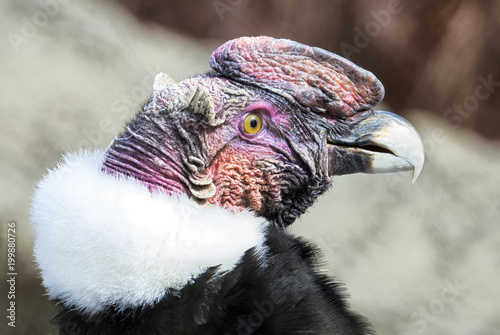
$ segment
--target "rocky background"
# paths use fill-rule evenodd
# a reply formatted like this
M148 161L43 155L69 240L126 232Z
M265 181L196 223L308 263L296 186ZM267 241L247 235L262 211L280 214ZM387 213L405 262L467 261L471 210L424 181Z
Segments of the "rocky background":
M375 73L386 87L385 109L402 114L417 127L426 145L426 164L420 178L411 186L410 175L375 176L357 175L337 178L332 189L294 225L292 231L315 241L325 253L325 269L346 284L353 309L368 317L378 334L417 334L500 335L500 143L500 88L499 53L500 1L362 1L283 1L214 0L189 2L133 0L116 2L91 0L0 0L0 162L0 229L1 235L0 334L58 334L49 321L55 314L55 309L45 297L31 256L32 236L29 220L29 204L33 186L46 170L55 166L63 153L85 147L105 147L149 96L154 75L162 70L177 80L208 70L208 58L215 48L228 39L245 35L266 35L289 38L338 53ZM7 310L9 304L7 278L7 227L13 221L16 225L16 328L8 327Z

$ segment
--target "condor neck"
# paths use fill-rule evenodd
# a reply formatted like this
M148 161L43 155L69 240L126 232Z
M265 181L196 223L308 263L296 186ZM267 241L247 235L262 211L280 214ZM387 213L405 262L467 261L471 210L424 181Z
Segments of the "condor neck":
M111 174L123 175L134 178L146 184L151 192L160 191L165 192L172 195L177 194L190 194L187 186L188 180L188 174L187 169L183 164L178 151L174 150L164 143L160 143L151 139L136 133L128 128L126 133L119 138L115 139L107 152L103 165L102 171Z
M265 222L246 211L237 215L215 206L199 206L185 196L171 196L162 192L152 194L146 185L132 178L118 178L102 171L102 166L105 156L103 151L83 152L70 154L40 182L35 193L31 212L36 236L34 252L49 297L57 300L65 306L86 314L96 314L111 307L121 311L153 305L172 289L179 290L210 268L219 267L221 272L232 270L249 248L263 257L265 250Z

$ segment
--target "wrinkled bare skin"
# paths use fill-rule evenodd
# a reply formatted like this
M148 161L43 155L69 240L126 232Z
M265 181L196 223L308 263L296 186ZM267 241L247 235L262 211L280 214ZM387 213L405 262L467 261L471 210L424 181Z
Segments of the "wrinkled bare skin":
M291 222L307 208L301 203L314 201L315 197L304 199L307 195L300 192L311 183L310 178L318 178L318 190L312 193L318 195L327 189L330 183L327 162L320 161L326 154L315 154L325 150L326 139L314 135L322 126L309 120L318 116L294 112L283 98L275 97L260 89L244 90L241 85L219 77L210 75L185 81L185 86L172 86L174 92L164 92L155 98L128 127L124 135L116 140L107 157L105 164L107 170L131 175L147 183L151 189L159 189L174 193L187 193L198 198L234 211L240 211L246 208L254 210L259 214L271 218L281 225ZM212 125L204 115L199 113L189 113L184 110L167 113L166 109L176 100L176 93L188 91L195 85L204 84L213 98L217 125ZM255 111L262 115L264 122L263 129L252 137L241 131L241 124L245 116Z
M321 49L308 47L292 41L258 37L233 40L219 47L212 55L210 65L219 73L211 73L188 79L176 84L167 76L163 74L156 78L155 87L150 101L109 149L104 166L109 173L120 173L132 176L148 184L152 191L159 190L174 194L185 193L198 202L207 202L237 212L248 208L281 227L291 224L331 185L331 176L365 171L370 167L373 153L351 147L362 137L363 146L367 141L364 133L358 136L355 130L358 123L376 116L371 107L382 99L384 92L383 87L373 75L342 58ZM262 122L258 132L250 134L244 128L245 117L256 114Z

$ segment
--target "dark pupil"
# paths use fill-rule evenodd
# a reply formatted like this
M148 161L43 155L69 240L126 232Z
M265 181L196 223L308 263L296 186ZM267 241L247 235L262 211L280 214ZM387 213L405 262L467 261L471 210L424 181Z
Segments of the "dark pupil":
M257 120L253 119L250 121L250 125L252 128L256 128L258 124Z

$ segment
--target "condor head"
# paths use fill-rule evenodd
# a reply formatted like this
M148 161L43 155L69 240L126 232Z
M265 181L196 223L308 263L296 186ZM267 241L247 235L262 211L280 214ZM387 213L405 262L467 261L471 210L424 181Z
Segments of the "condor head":
M424 164L423 144L415 128L406 120L394 114L373 109L384 97L384 88L373 74L330 52L288 40L265 37L245 37L226 42L211 55L210 64L215 71L176 83L168 75L161 74L156 77L152 96L148 104L127 127L125 132L114 141L107 153L103 169L109 173L125 174L146 183L152 192L160 190L173 194L186 194L198 202L216 205L233 211L250 210L279 226L283 227L290 224L330 187L333 176L362 172L367 173L388 173L411 170L415 181Z

